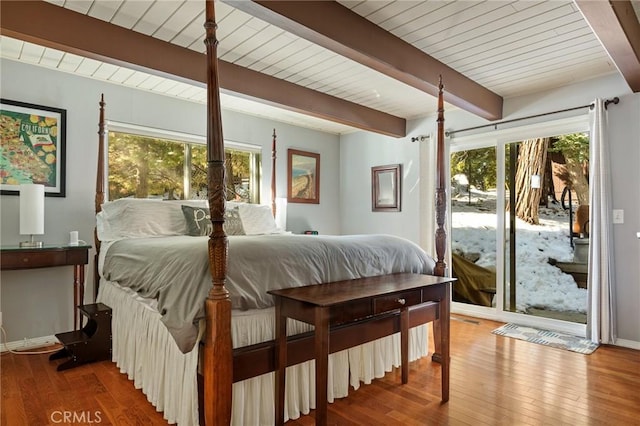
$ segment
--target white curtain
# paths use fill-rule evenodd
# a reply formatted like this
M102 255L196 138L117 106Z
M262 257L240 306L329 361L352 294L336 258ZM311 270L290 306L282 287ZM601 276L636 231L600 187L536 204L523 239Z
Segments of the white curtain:
M437 139L432 134L428 139L417 142L419 146L420 170L420 206L419 210L420 224L420 246L428 253L435 258L435 242L434 238L435 232L435 188Z
M616 336L614 298L613 244L611 187L609 151L609 144L607 136L607 117L604 102L600 99L596 99L590 113L589 200L590 209L589 230L590 243L589 248L588 293L589 312L587 326L587 338L595 343L614 344Z

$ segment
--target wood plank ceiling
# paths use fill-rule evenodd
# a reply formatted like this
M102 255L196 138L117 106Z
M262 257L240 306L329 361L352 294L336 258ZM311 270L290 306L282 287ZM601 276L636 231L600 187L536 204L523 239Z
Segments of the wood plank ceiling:
M618 72L615 64L575 4L570 0L548 1L362 1L340 0L341 5L502 98L524 95L558 87L602 75ZM247 13L223 2L216 2L220 60L300 87L402 119L412 119L433 113L437 104L432 95ZM49 0L50 3L195 52L204 53L203 37L204 4L203 0ZM3 28L0 44L1 59L18 60L127 86L203 103L206 95L203 86L164 74L94 59L30 42L26 38L8 37ZM241 93L225 93L222 107L338 134L364 127L359 124L340 122L320 114L260 100ZM632 4L638 12L638 1Z

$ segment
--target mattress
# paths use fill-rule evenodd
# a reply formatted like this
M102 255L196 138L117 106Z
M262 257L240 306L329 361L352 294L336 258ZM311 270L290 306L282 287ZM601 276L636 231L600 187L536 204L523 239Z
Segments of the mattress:
M257 236L230 236L226 282L233 310L248 310L268 308L274 304L273 297L266 292L270 290L403 272L429 274L433 271L434 262L420 247L408 240L388 235L311 236L297 235L261 235ZM198 321L204 318L204 302L211 287L208 247L208 237L181 236L172 236L124 239L112 243L106 251L102 273L105 278L135 291L145 297L156 299L161 318L183 352L192 350L198 334Z

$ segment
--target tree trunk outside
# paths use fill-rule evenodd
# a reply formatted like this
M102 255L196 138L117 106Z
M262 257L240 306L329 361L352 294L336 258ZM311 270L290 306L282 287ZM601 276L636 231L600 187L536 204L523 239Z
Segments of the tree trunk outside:
M565 166L568 173L571 184L571 189L575 192L579 205L589 205L589 187L587 179L584 174L583 165L570 158L566 158L566 162Z
M539 204L548 207L549 198L553 201L558 202L555 193L555 189L553 179L553 170L551 158L547 155L545 166L545 172L544 177L542 180L542 199Z
M549 138L538 138L524 141L520 145L516 175L515 188L517 196L516 201L516 216L530 224L539 224L539 220L538 209L543 192L547 150L549 142ZM541 188L537 189L531 189L531 175L538 175L541 179Z

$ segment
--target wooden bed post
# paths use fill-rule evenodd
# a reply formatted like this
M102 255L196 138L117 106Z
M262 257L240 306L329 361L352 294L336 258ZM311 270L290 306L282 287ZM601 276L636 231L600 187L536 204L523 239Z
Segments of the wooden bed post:
M96 191L94 205L96 215L101 211L101 207L104 202L104 161L105 139L105 109L104 94L101 94L99 118L98 135L99 135L98 152L97 177L96 182ZM100 241L97 234L97 226L94 230L94 241L96 252L94 260L94 301L97 299L99 287L99 278L98 260L100 251Z
M444 260L444 256L446 248L446 232L444 228L446 209L446 190L444 162L444 113L443 90L442 76L440 76L439 82L437 132L436 182L436 221L437 227L435 235L435 245L437 258L434 270L434 275L439 276L446 276L446 264ZM442 363L442 354L440 345L442 332L441 328L440 319L433 321L433 328L435 348L431 359L435 362Z
M274 127L272 138L272 165L271 188L271 206L274 219L276 215L276 131Z
M208 198L213 229L208 242L210 271L212 278L212 287L205 302L206 316L206 326L204 356L204 412L206 425L229 425L231 421L232 383L233 366L231 329L231 303L229 294L225 287L228 249L228 240L223 228L226 199L226 176L224 164L224 143L223 139L218 76L217 47L214 0L206 0L205 42L207 54L207 150L208 172Z
M438 116L437 121L438 125L437 134L437 155L436 202L436 219L437 227L435 237L435 242L437 258L434 270L434 275L439 276L445 276L446 270L446 264L444 260L444 256L446 248L446 232L444 228L446 209L446 189L444 163L444 118L443 89L442 76L440 76L439 84L438 105Z

